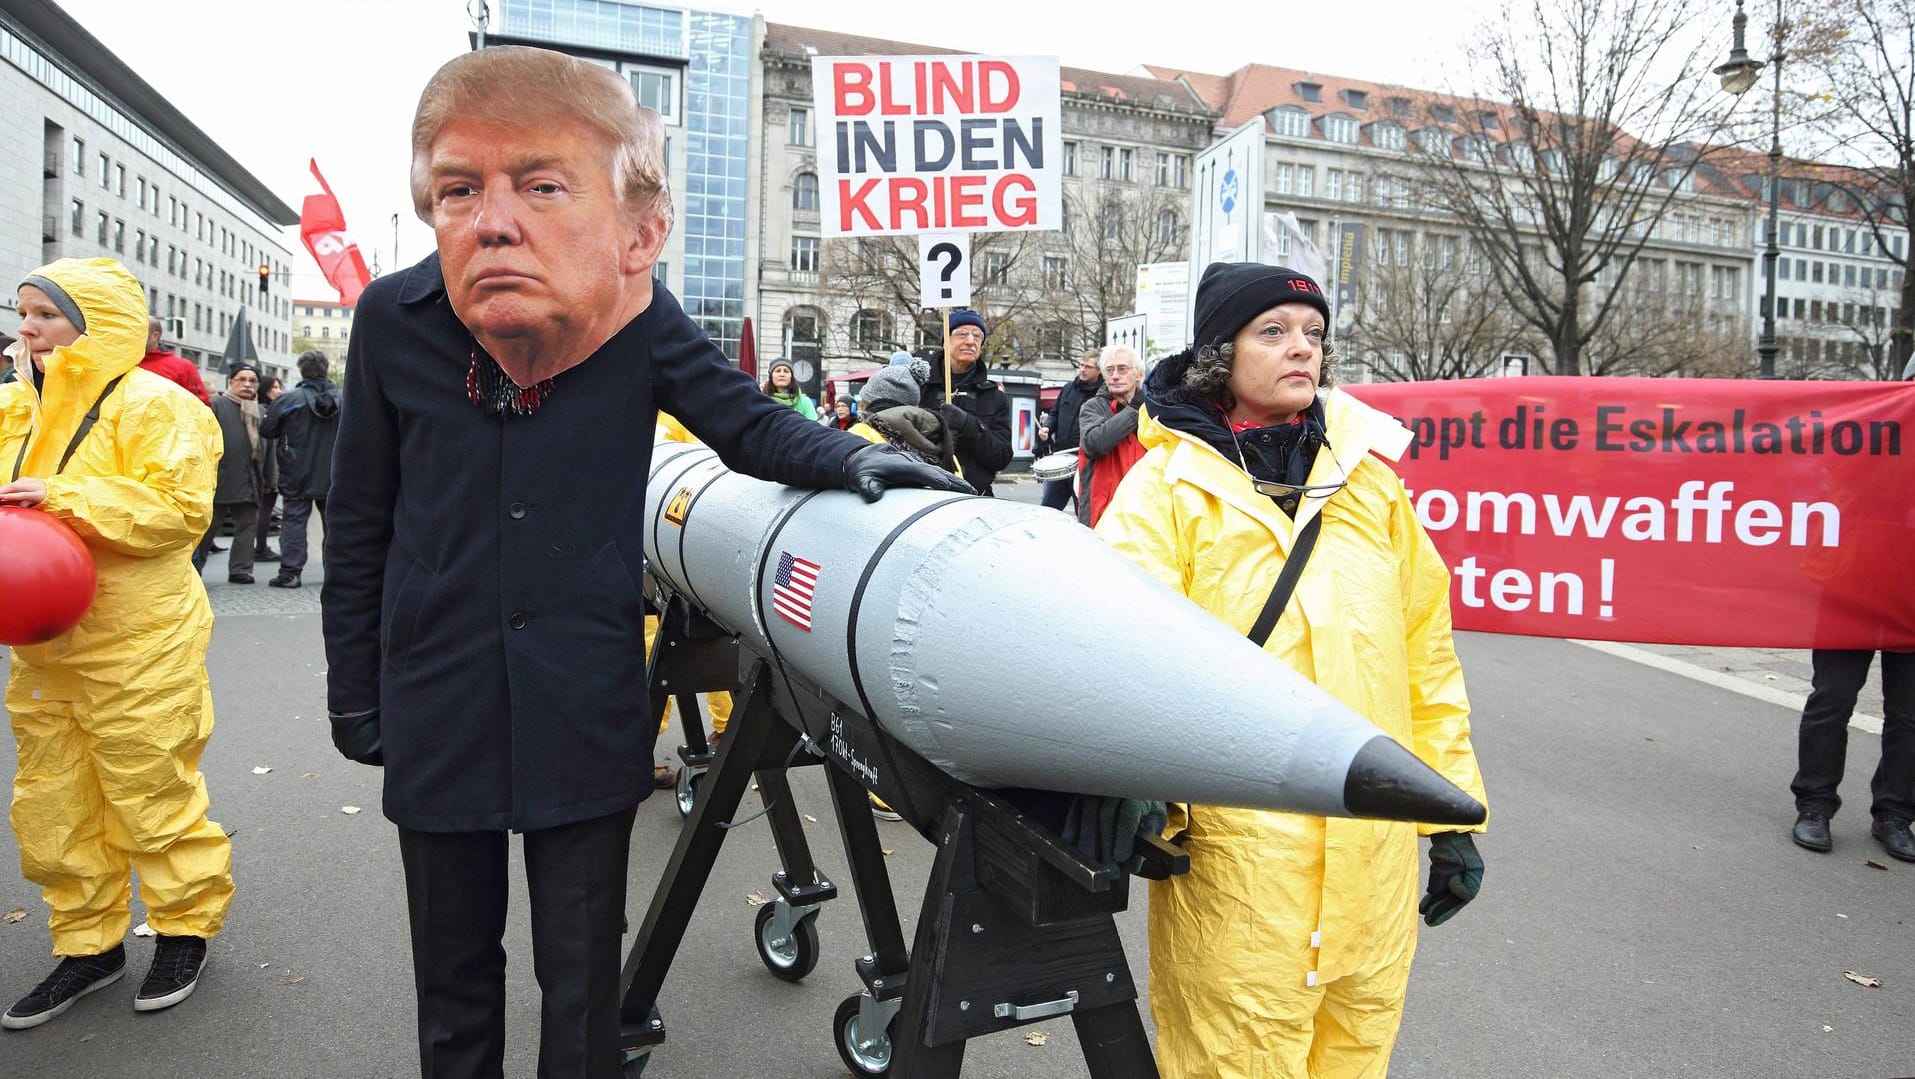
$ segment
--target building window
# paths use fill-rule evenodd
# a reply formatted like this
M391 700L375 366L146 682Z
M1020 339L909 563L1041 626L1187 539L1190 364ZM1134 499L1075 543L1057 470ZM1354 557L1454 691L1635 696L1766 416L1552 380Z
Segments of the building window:
M1168 186L1170 175L1170 154L1159 152L1156 156L1156 161L1154 179L1155 186L1161 187Z
M1160 211L1157 217L1157 242L1161 244L1171 244L1176 242L1178 230L1178 218L1175 210L1166 208Z
M98 157L98 183L104 189L110 189L110 178L111 164L108 155L101 153Z
M1294 180L1294 171L1293 166L1286 164L1278 164L1275 169L1274 192L1281 195L1291 194Z
M785 312L785 337L788 357L792 359L818 359L822 353L824 323L822 315L815 307L798 307Z
M1326 178L1325 197L1334 201L1343 198L1343 186L1344 174L1341 170L1331 169L1326 171Z
M1129 148L1119 149L1119 180L1130 183L1134 177L1133 171L1134 151Z
M115 188L117 196L124 197L127 189L126 184L126 170L124 165L115 165Z
M1281 107L1271 111L1268 115L1276 134L1283 137L1300 138L1307 138L1309 133L1310 117L1309 113L1301 108L1289 107Z
M882 313L867 309L861 309L853 317L851 329L852 348L864 351L877 351L889 347L889 318Z
M1399 125L1388 123L1375 123L1370 127L1372 143L1379 148L1402 152L1406 146L1406 130Z
M1294 84L1295 89L1301 99L1307 102L1318 103L1322 102L1322 85L1318 83L1305 81Z
M1173 162L1174 186L1179 189L1187 189L1189 184L1190 156L1180 154L1174 155Z
M84 236L84 229L85 207L82 200L74 199L71 203L71 233L78 238Z
M1313 195L1314 181L1314 166L1306 165L1299 165L1296 174L1296 195L1303 197L1309 197Z
M1050 289L1063 289L1068 287L1066 258L1059 256L1044 256L1042 260L1043 286Z
M1077 174L1078 143L1074 141L1065 141L1063 145L1063 171L1066 176L1073 176Z
M792 208L798 211L817 212L819 199L818 179L815 173L801 172L793 180Z
M1064 323L1049 323L1040 329L1037 345L1039 359L1061 360L1070 354L1071 327Z
M86 142L81 138L76 136L72 140L73 170L75 174L84 177L86 162Z
M678 75L675 71L628 63L624 65L623 72L630 82L639 104L657 112L666 123L675 124L679 123L678 90Z
M135 262L144 262L146 251L146 234L144 229L136 230Z
M788 130L788 144L798 146L812 146L810 118L810 110L802 108L792 108L789 113Z
M789 266L791 271L802 273L817 273L819 264L820 240L817 236L792 236Z
M320 328L320 339L330 339L331 336L330 331L331 327L328 325L322 325Z
M1115 172L1115 148L1110 146L1101 147L1099 179L1110 180L1114 178Z
M99 211L96 216L97 228L97 243L104 247L108 241L110 223L110 215L104 211Z
M984 255L985 285L1001 285L1006 282L1009 258L1006 254L999 252L991 252Z
M1358 140L1359 127L1355 119L1346 115L1333 115L1324 117L1322 123L1325 137L1330 141L1347 144L1355 144Z
M124 253L126 228L123 220L115 219L113 229L113 246L116 252Z

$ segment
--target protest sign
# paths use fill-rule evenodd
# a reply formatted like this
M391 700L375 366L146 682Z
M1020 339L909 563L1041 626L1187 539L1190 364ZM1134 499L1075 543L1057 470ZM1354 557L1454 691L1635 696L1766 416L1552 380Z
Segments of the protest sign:
M825 236L865 236L946 231L978 232L1061 228L1060 70L1055 58L949 56L819 57L812 59L814 104L819 123L820 228Z
M1404 421L1415 438L1397 467L1417 513L1453 571L1452 608L1458 628L1548 636L1723 646L1915 650L1915 385L1877 383L1522 377L1352 386L1349 392Z

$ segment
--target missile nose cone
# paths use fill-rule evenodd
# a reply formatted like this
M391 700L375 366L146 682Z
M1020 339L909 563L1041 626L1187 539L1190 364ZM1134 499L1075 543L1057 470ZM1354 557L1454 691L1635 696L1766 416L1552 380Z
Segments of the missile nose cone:
M1365 743L1352 758L1344 787L1343 801L1351 816L1471 827L1485 822L1486 808L1392 739L1380 735Z

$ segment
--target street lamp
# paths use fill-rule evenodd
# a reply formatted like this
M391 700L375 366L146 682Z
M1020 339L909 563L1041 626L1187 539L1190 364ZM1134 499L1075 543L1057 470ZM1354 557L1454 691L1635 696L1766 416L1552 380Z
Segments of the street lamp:
M1767 237L1763 258L1765 283L1762 332L1758 342L1759 376L1765 379L1774 378L1778 346L1775 331L1777 265L1779 258L1779 189L1782 152L1779 138L1781 93L1781 71L1784 55L1782 44L1786 26L1782 12L1782 0L1776 0L1776 16L1773 32L1773 51L1768 61L1774 76L1772 108L1772 142L1769 153ZM1737 0L1733 26L1733 47L1728 60L1714 69L1725 91L1740 96L1754 87L1764 63L1750 57L1745 46L1746 15L1743 10L1743 0Z

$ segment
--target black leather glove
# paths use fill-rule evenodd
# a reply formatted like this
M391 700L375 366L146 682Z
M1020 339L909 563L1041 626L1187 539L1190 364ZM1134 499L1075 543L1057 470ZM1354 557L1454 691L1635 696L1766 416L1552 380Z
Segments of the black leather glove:
M383 766L382 744L379 709L375 708L355 713L329 713L334 745L343 756L355 762L372 766Z
M975 421L969 412L957 405L948 402L940 405L940 415L947 427L952 433L954 437L968 429Z
M1090 860L1135 871L1139 860L1137 840L1140 835L1160 835L1166 825L1167 813L1164 802L1094 796L1078 796L1070 807L1060 837L1080 854Z
M1469 833L1449 832L1430 836L1430 871L1427 892L1418 909L1429 926L1441 925L1477 896L1483 878L1484 864Z
M951 473L916 459L888 445L872 444L851 454L845 461L845 489L862 496L868 503L878 501L885 490L893 488L918 488L968 494L977 493L970 485Z

